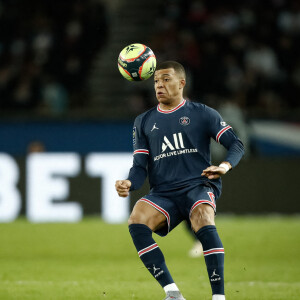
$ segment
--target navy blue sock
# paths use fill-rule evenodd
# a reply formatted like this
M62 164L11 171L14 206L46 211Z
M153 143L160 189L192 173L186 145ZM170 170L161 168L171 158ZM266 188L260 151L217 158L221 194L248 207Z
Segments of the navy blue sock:
M161 286L163 287L174 282L166 265L165 260L163 254L156 243L152 237L152 230L148 226L141 224L130 224L129 227L129 231L131 235L139 256L146 267L150 272L154 278L158 281Z
M212 294L224 294L224 249L221 241L217 232L216 227L212 225L208 225L201 228L196 234L203 247L203 252L205 259L206 264L209 278L212 290Z

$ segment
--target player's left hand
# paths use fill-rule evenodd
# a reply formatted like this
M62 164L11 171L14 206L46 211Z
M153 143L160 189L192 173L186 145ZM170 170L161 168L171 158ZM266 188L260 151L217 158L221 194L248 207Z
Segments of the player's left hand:
M225 169L225 168L217 166L211 166L202 171L204 172L200 175L205 176L209 179L217 179L222 175L226 174L228 172Z

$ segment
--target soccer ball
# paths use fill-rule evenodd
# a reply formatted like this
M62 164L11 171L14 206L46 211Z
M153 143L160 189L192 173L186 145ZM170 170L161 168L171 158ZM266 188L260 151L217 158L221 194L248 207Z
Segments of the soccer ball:
M143 44L135 43L136 44L131 44L124 48L120 53L118 59L118 67L121 74L124 78L130 81L140 81L145 80L151 77L155 71L156 65L156 58L153 52L150 48Z

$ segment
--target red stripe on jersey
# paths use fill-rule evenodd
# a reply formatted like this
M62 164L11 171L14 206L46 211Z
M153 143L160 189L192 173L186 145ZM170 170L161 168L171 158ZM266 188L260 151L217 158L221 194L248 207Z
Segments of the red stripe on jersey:
M149 156L149 150L145 149L138 149L134 151L133 154L133 155L138 154L148 154Z
M199 205L204 204L208 204L213 207L214 210L216 210L216 206L214 202L210 202L209 200L200 200L195 203L194 204L190 210L190 214L189 215L191 216L193 210Z
M213 254L224 254L225 252L224 253L224 248L213 248L205 251L203 251L203 255L205 256Z
M139 257L143 256L142 255L147 253L155 249L156 248L158 248L158 246L156 243L139 251L138 252Z
M228 130L232 128L232 127L228 125L229 126L227 126L221 130L220 130L216 136L216 141L219 142L221 135Z
M165 215L165 216L167 220L169 230L170 228L170 217L168 212L153 202L145 198L141 198L141 199L137 201L143 201L149 204Z
M171 113L177 110L183 106L185 106L183 105L187 102L186 101L184 98L183 100L178 106L171 110L163 110L160 108L160 104L158 104L157 109L159 112L167 114Z

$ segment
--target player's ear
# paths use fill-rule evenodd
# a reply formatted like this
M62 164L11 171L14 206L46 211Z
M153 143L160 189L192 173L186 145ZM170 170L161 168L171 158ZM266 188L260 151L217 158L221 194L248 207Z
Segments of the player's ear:
M182 89L184 88L186 84L186 80L185 79L181 79L179 82L179 88Z

